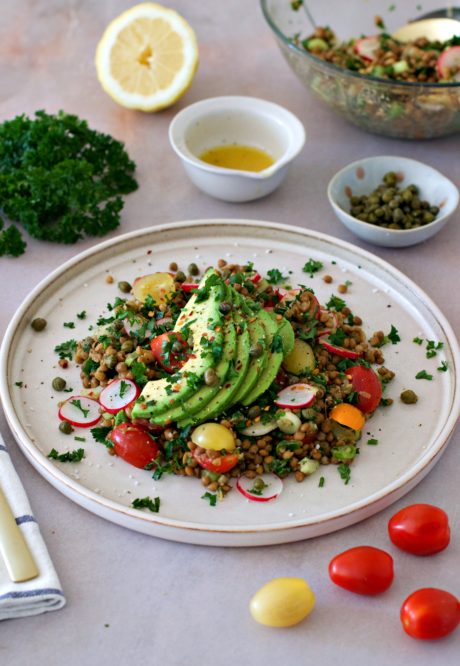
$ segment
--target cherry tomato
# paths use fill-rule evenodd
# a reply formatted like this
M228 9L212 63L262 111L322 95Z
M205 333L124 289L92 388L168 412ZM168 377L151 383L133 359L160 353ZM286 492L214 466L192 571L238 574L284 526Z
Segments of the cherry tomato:
M380 549L369 546L359 546L350 549L334 557L329 564L329 576L334 583L352 592L364 595L377 595L387 590L392 583L394 575L393 570L393 559L388 553Z
M356 404L362 412L367 413L373 412L379 404L382 396L382 385L377 375L372 368L367 368L361 365L357 365L351 367L346 370L346 374L351 377L351 381L353 389L358 395Z
M152 339L150 343L151 350L156 361L168 372L173 372L182 367L190 356L187 344L179 333L171 332L166 332Z
M401 608L400 616L405 632L415 639L430 640L443 638L453 632L460 622L460 603L456 597L448 592L437 588L423 588L414 592L406 599Z
M225 473L234 467L235 467L239 460L239 455L235 453L229 454L225 454L221 456L217 456L213 458L209 456L207 451L205 449L204 453L198 454L196 448L191 454L201 467L209 471L221 474Z
M443 550L448 546L450 539L450 531L447 513L435 506L427 504L415 504L402 509L391 518L388 524L388 530L391 541L399 548L410 553L421 556L434 554Z
M159 453L159 447L146 430L139 426L128 423L121 423L112 430L108 437L114 446L115 453L127 462L138 468L144 468L155 460Z

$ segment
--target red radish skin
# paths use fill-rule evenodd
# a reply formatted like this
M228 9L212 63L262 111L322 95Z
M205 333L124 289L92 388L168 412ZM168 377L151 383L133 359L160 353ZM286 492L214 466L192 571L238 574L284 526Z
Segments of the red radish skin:
M439 57L437 63L437 68L438 74L441 79L446 79L454 81L460 81L460 46L454 46L445 50Z
M355 359L362 357L362 352L357 352L353 350L338 346L333 344L329 341L329 337L327 333L326 333L318 337L318 342L323 345L326 350L333 354L335 354L344 358Z
M380 40L378 36L372 36L357 40L354 46L354 50L360 57L369 62L375 61L376 57L376 53L380 46Z
M126 408L132 404L140 394L140 389L132 380L126 379L115 379L104 388L100 394L99 401L104 410L109 413L114 414ZM123 397L120 393L123 387L123 381L125 390Z
M187 293L191 292L193 290L198 289L199 285L196 283L182 283L181 286L182 291L186 292Z
M84 428L94 426L100 420L101 416L99 403L91 398L79 395L69 397L65 402L64 401L61 405L58 413L59 419L70 423L71 425ZM78 401L82 409L79 409L74 403ZM87 414L84 413L88 410Z
M244 476L240 476L237 480L236 487L241 494L247 499L255 502L264 503L277 499L281 493L283 488L283 483L281 479L274 474L267 474L269 473L258 476L268 485L262 492L267 492L266 497L262 494L258 495L250 492L254 485L255 479L250 479Z
M295 409L308 407L313 404L316 399L317 392L316 388L306 383L297 383L286 387L279 392L274 402L278 406L282 408L291 408Z

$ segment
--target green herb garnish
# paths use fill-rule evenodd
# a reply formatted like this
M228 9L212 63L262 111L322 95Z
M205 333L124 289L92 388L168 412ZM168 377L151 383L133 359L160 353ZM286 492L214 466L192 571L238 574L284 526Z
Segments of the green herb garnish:
M371 438L367 440L367 444L373 446L378 445L378 439L372 438Z
M54 352L58 354L60 359L67 359L72 360L73 356L77 349L77 344L76 340L72 339L62 343L54 348Z
M76 400L71 400L70 403L71 404L80 411L81 411L84 417L86 418L90 410L85 408L81 405L81 400L79 399L74 399Z
M441 361L441 365L437 367L437 370L441 372L446 372L448 369L448 362L446 361Z
M157 513L159 512L160 504L160 498L156 497L152 500L149 496L144 498L138 498L134 499L131 506L134 508L139 509L147 508L152 512Z
M267 275L268 275L267 281L271 284L277 284L287 279L287 276L283 276L281 272L276 268L274 268L267 271Z
M91 429L90 431L92 435L96 442L103 444L109 448L113 448L113 443L107 439L108 434L110 433L112 429L111 427L100 426Z
M325 483L325 477L321 476L319 480L318 487L324 487Z
M326 308L331 309L332 309L339 312L343 310L346 306L346 302L338 296L332 295L328 302L326 304Z
M312 277L314 273L315 273L322 269L324 267L323 266L322 262L314 260L315 259L310 258L304 265L302 269L303 272L307 273Z
M84 449L81 448L70 452L59 454L57 450L53 448L50 452L47 457L51 459L57 460L60 462L80 462L84 457Z
M76 314L77 318L81 320L82 320L86 319L87 315L87 313L84 309L82 312Z
M19 230L16 226L12 225L3 230L3 221L0 217L0 256L6 256L17 257L21 255L25 252L26 245Z
M343 480L346 486L350 482L351 473L349 465L342 463L338 465L337 469L339 473L342 480Z
M129 158L122 144L108 135L90 129L85 121L61 111L56 115L50 115L42 111L36 111L34 119L21 115L0 124L0 207L9 219L21 223L31 236L43 240L65 243L74 243L86 236L101 236L118 227L123 201L121 195L129 193L138 187L132 175L136 166ZM21 254L25 245L18 231L10 231L13 227L8 227L3 242L9 253Z
M422 345L423 341L424 340L417 336L413 338L413 341L415 344Z
M217 500L217 495L209 492L205 492L201 497L203 499L208 501L210 506L216 506Z
M75 326L74 322L65 322L64 321L63 326L70 329L74 329L75 327Z
M434 376L428 373L424 370L420 370L415 376L416 379L421 379L432 380Z

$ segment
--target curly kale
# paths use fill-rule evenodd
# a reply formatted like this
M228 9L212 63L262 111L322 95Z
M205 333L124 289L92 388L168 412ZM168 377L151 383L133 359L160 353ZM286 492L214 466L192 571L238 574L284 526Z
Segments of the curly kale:
M38 239L70 244L88 236L101 236L116 228L119 224L123 201L122 196L137 189L137 183L133 177L135 167L121 143L110 136L89 128L87 122L61 111L56 115L50 115L42 111L37 111L33 119L21 115L0 124L0 207L10 220L21 223L30 235Z

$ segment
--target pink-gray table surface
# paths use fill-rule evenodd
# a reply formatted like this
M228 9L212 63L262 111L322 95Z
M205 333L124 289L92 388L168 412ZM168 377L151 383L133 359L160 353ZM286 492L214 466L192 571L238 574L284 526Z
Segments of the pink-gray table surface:
M164 666L248 663L269 665L298 663L415 666L458 663L460 633L437 643L417 642L404 635L399 622L399 607L408 594L419 587L438 586L460 595L459 578L460 545L459 506L460 433L458 427L444 456L427 477L396 505L357 525L321 538L281 546L247 549L216 549L173 543L127 531L80 508L51 487L25 460L0 413L0 427L33 507L69 601L62 611L3 623L0 627L0 663L10 666L49 665L156 664ZM339 119L307 93L283 60L255 0L175 0L171 4L195 27L200 47L200 66L190 91L172 108L154 115L119 108L102 90L95 76L94 49L108 21L133 4L127 0L3 0L0 27L0 121L43 108L51 113L63 109L86 118L92 126L124 141L138 168L139 191L127 197L120 228L113 235L162 223L201 218L249 218L275 221L317 230L362 246L391 263L420 285L444 312L456 332L460 331L459 281L460 213L428 244L397 250L367 246L351 235L335 218L326 199L326 185L336 170L361 157L392 154L415 158L431 164L460 185L460 136L425 142L404 142L368 135ZM300 118L307 130L307 144L281 188L269 197L249 204L229 204L211 199L192 186L169 146L167 128L174 114L184 106L207 97L232 94L258 96L284 105ZM413 502L430 502L448 510L453 530L450 548L435 557L418 560L394 550L386 536L386 522L396 509ZM327 578L327 562L335 554L360 543L386 548L396 557L396 581L390 590L380 598L355 597L333 586ZM73 246L48 245L29 239L27 254L18 259L0 259L1 292L0 331L2 335L18 305L38 281L73 255L98 243L93 238ZM256 624L249 615L248 600L263 583L276 576L303 576L317 593L317 607L307 621L291 629L270 629ZM338 21L349 4L336 0Z

